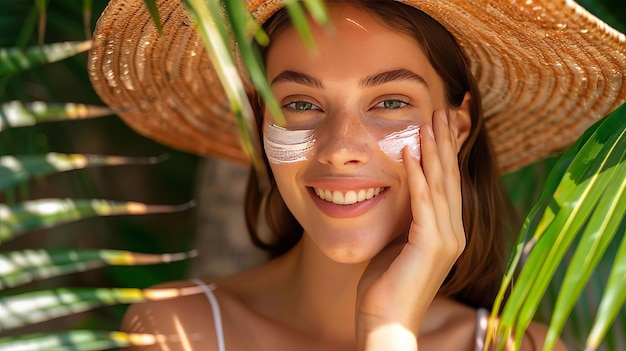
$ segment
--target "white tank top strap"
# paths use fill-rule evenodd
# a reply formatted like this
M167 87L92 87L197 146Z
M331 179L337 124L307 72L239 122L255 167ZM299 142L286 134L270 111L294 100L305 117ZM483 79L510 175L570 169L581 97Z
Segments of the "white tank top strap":
M475 344L475 351L481 351L484 349L484 345L486 336L486 332L488 327L489 311L483 308L479 308L476 312L476 321Z
M215 331L217 343L217 351L226 351L224 336L221 313L219 303L213 291L218 287L212 283L208 285L198 279L192 279L191 281L199 286L203 291L207 297L212 309Z

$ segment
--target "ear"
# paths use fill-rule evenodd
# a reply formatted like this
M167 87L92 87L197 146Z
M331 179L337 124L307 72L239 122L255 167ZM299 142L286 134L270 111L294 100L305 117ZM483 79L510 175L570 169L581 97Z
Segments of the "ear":
M460 151L461 147L465 141L469 136L472 125L472 121L470 111L471 100L471 96L469 92L467 92L464 97L460 107L457 109L451 110L449 115L450 121L452 128L452 132L456 134L457 142L457 152Z

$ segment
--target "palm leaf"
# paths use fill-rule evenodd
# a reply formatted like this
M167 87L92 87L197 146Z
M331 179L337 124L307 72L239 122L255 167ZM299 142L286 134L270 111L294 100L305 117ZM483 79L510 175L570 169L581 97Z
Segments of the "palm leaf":
M626 302L626 237L624 237L621 243L603 295L593 326L588 336L585 349L587 351L596 350L599 346L614 320L618 319L618 314L622 312L622 325L626 325L624 322L624 314L622 308ZM622 233L624 233L624 225L621 226Z
M40 122L82 119L95 118L114 114L114 111L106 107L73 103L49 103L38 101L32 102L11 101L0 104L0 131L13 127L31 126Z
M5 331L45 321L86 311L100 307L121 304L127 304L162 300L202 293L201 287L197 286L183 288L159 288L147 289L123 288L63 288L32 291L9 296L0 296L0 331Z
M505 291L509 285L516 269L523 257L524 264L501 315L498 330L499 335L515 335L516 345L520 343L524 332L533 317L549 283L571 244L577 239L580 231L584 229L583 238L591 236L595 242L592 246L581 248L572 265L593 271L592 262L599 260L605 251L601 247L607 246L623 219L623 208L619 205L624 192L620 190L626 180L624 169L626 149L626 104L616 111L589 129L574 147L569 150L556 165L548 179L540 200L527 219L503 283L494 310L498 311ZM569 290L563 290L560 304L568 305L580 297ZM563 281L563 287L579 286L578 277L571 273ZM560 321L551 326L549 343L554 342L554 336L560 335ZM566 317L557 314L556 321ZM610 184L618 184L617 189L611 188ZM614 305L613 308L620 309L622 305Z
M266 44L268 40L254 21L242 1L221 1L221 6L216 2L207 2L200 0L184 0L186 5L205 43L228 99L232 111L236 118L239 128L242 147L250 159L263 187L268 180L260 146L260 142L252 110L246 94L245 84L240 75L230 49L232 41L249 44L238 46L241 56L253 85L260 95L278 124L285 124L282 112L272 93L266 78L262 61L258 52L250 43L255 39L262 45ZM294 24L309 45L313 42L301 5L296 2L288 2L286 7L295 18L292 18ZM322 4L314 1L306 1L306 6L322 24L328 24L328 19ZM227 18L223 18L225 11ZM231 32L234 38L229 37Z
M5 189L16 183L33 178L71 170L83 169L87 167L104 166L125 165L154 164L160 161L164 157L133 158L133 157L98 155L69 154L51 153L41 155L13 156L0 156L0 189Z
M48 44L41 46L30 47L25 50L18 48L0 48L0 77L12 73L28 69L38 65L58 61L88 50L91 48L91 41L85 41L81 42L68 42Z
M58 249L56 250L25 250L0 253L0 290L16 287L37 280L41 280L66 274L98 268L105 266L139 265L175 262L197 256L196 250L184 253L160 254L147 254L118 250L68 250Z
M23 335L15 337L10 337L0 338L0 351L34 351L38 350L55 351L86 351L105 350L130 346L149 346L168 338L166 335L159 335L132 333L128 333L112 331L75 330L71 331L54 333L42 333ZM172 336L171 340L176 340Z
M231 110L236 117L239 126L242 148L249 157L256 172L263 179L267 178L260 147L261 143L257 134L251 105L247 97L244 83L239 74L230 50L231 41L224 29L229 27L225 24L222 11L215 2L206 2L202 0L185 0L186 4L192 19L196 24L200 35L206 46L230 105ZM243 14L238 12L237 16L250 16L246 9Z
M180 205L153 205L136 202L124 202L95 199L38 199L14 205L0 204L0 242L11 239L29 230L40 228L48 228L74 221L98 216L131 215L138 215L184 211L196 204L191 202Z
M599 263L613 239L626 213L626 182L622 182L618 189L608 189L603 199L594 210L578 244L573 257L570 262L558 296L550 324L551 326L546 342L546 346L551 348L555 346L556 342L564 327L571 312ZM626 162L621 162L616 173L623 179L626 179ZM597 233L607 233L598 237ZM626 289L622 282L622 290ZM616 319L613 316L610 320Z

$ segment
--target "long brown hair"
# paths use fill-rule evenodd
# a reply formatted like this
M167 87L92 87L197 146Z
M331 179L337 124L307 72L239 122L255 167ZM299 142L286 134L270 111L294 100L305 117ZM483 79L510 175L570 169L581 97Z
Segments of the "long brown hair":
M479 90L471 71L470 61L453 36L439 23L418 9L395 1L373 1L361 0L356 2L381 20L382 24L412 37L420 44L431 64L444 82L447 102L452 108L459 108L467 91L471 94L470 109L472 128L459 153L459 163L463 201L463 218L467 240L466 248L456 263L440 290L440 295L448 296L474 307L491 307L503 273L505 234L510 233L511 223L510 206L503 192L493 149L484 126ZM271 189L268 194L259 194L255 173L251 171L246 195L246 219L252 240L258 246L268 250L275 255L280 255L290 249L301 237L303 229L284 204L271 174ZM270 38L274 38L291 23L288 15L283 8L263 25ZM260 134L263 121L263 107L257 97L252 98ZM259 214L264 214L264 221L272 235L272 239L262 239L259 230ZM264 58L268 48L260 48ZM269 171L269 165L265 159Z

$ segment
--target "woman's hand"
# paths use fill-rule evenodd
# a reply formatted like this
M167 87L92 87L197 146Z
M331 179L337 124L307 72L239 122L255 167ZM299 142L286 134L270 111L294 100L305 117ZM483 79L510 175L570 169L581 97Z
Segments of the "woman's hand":
M432 301L452 267L464 249L466 241L462 219L462 204L457 153L456 124L450 124L445 110L436 110L433 115L433 127L426 125L420 130L422 164L410 156L408 150L403 150L403 159L407 174L413 219L407 236L402 237L392 243L371 261L359 284L357 303L357 337L360 350L417 350L417 335L423 318Z

